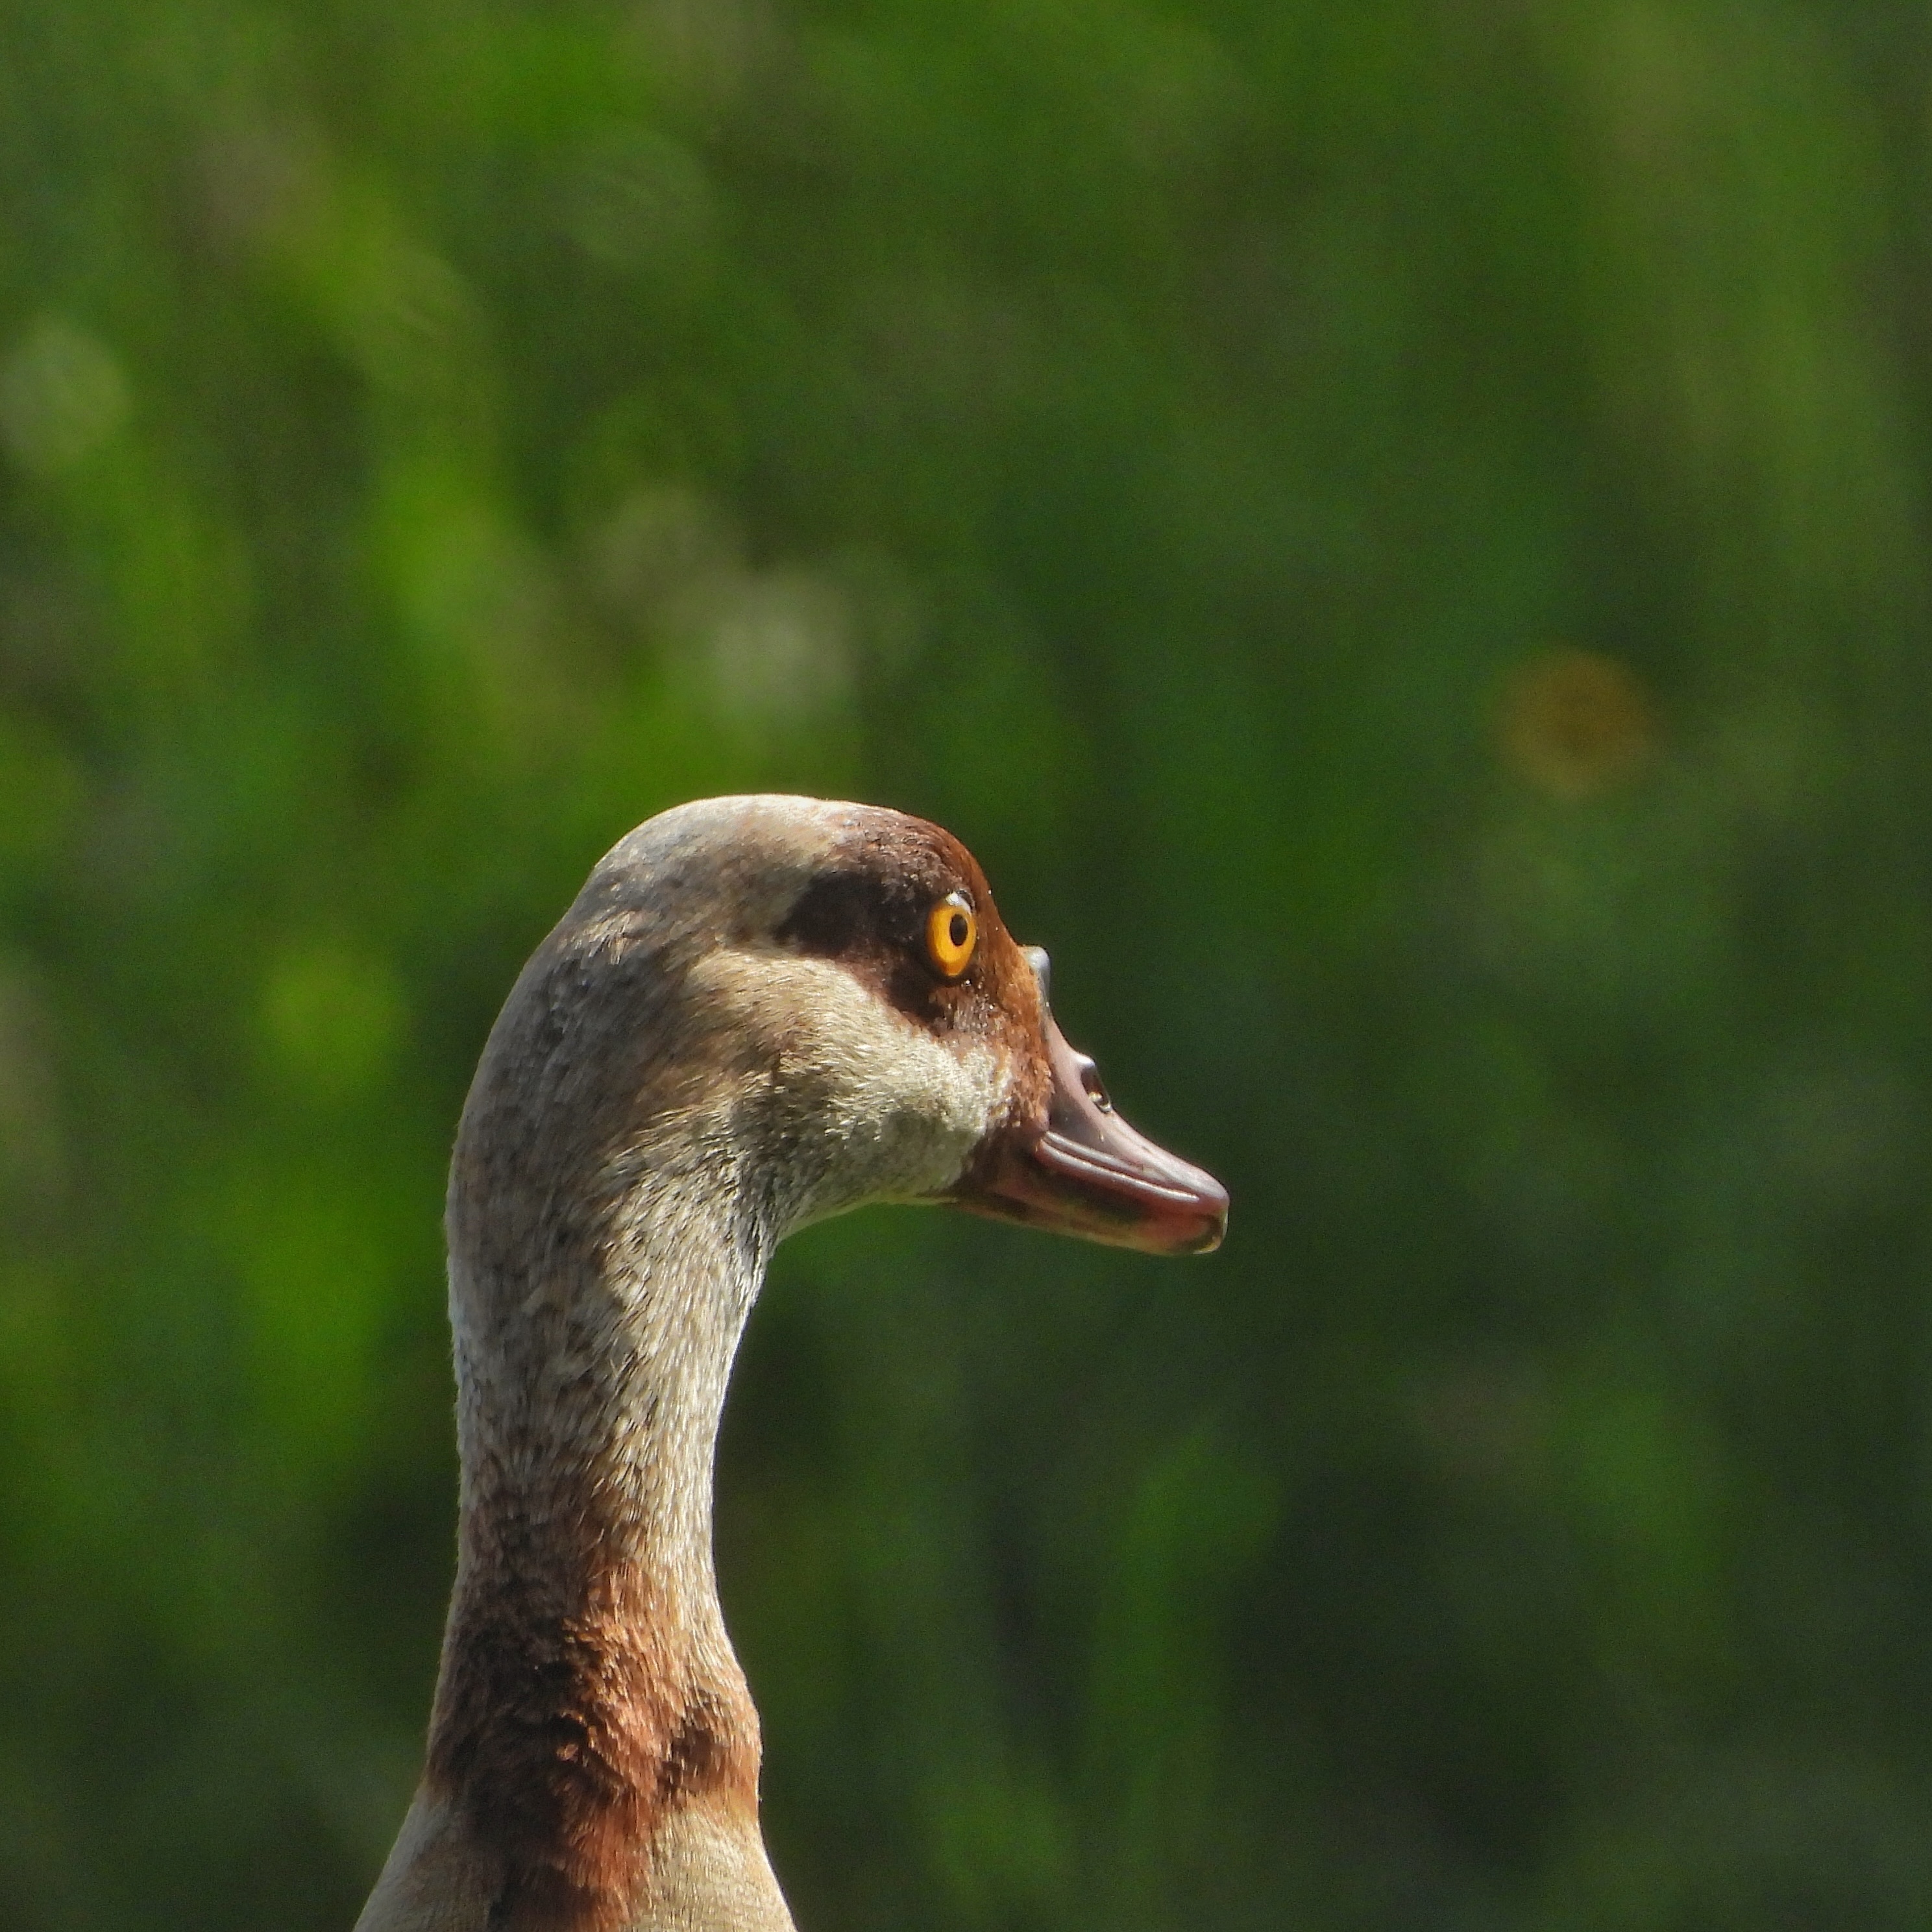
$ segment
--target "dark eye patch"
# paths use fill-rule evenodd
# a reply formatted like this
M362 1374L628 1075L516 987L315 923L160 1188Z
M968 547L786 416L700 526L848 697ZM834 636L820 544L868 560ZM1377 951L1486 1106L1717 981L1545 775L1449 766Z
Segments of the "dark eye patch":
M856 872L842 870L821 873L811 881L775 934L778 940L812 954L834 958L883 938L878 882Z
M774 935L781 942L808 953L841 961L908 1015L932 1021L950 1011L957 987L938 986L924 950L925 920L933 904L958 886L951 877L936 872L930 863L909 868L902 863L886 872L849 865L829 868L812 880Z
M780 941L824 956L839 957L857 952L898 950L917 953L929 906L954 888L953 881L896 872L884 874L862 868L842 867L823 872L808 884L776 934Z

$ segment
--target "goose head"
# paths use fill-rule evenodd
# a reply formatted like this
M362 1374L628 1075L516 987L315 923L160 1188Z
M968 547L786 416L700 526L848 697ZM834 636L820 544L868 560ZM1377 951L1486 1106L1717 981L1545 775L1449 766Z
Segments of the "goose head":
M512 994L472 1094L458 1159L481 1152L490 1185L501 1187L504 1143L545 1165L552 1192L563 1162L608 1201L649 1179L697 1178L729 1186L744 1233L762 1250L799 1226L872 1201L926 1202L1160 1254L1205 1251L1220 1242L1228 1204L1218 1182L1136 1132L1113 1107L1091 1060L1070 1047L1052 1014L1046 952L1018 944L1005 926L981 868L959 840L934 824L883 808L770 796L709 800L670 810L639 827L606 856Z

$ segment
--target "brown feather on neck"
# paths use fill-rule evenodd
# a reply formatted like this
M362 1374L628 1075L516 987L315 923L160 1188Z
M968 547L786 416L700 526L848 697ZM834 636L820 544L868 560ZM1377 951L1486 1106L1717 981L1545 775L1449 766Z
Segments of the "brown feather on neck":
M732 1660L678 1652L658 1593L634 1568L588 1569L578 1602L560 1601L554 1576L519 1589L500 1575L462 1594L454 1610L430 1739L426 1778L431 1792L453 1806L501 1874L490 1924L506 1932L612 1932L627 1922L650 1884L652 1841L667 1818L684 1804L710 1804L755 1818L759 1757L757 1717L741 1674Z

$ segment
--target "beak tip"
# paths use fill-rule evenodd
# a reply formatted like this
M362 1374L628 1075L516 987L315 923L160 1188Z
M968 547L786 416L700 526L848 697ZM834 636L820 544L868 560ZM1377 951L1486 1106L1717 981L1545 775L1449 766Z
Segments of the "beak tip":
M1198 1220L1190 1232L1161 1251L1182 1256L1204 1255L1216 1251L1222 1244L1226 1232L1228 1202L1225 1191L1216 1187L1216 1197L1204 1200Z

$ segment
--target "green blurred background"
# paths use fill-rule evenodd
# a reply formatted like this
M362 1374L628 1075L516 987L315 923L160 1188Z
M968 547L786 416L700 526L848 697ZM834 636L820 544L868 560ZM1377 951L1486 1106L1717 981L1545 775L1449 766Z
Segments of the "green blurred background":
M695 794L774 787L889 801L944 820L977 850L1016 932L1054 950L1060 1015L1136 1119L1228 1179L1233 1232L1214 1259L1166 1265L934 1214L874 1211L794 1243L752 1327L722 1446L721 1558L728 1612L766 1716L768 1833L806 1931L1881 1931L1932 1924L1932 13L1901 0L4 0L0 66L0 1922L12 1932L348 1927L415 1777L452 1556L454 1475L438 1222L445 1154L474 1056L514 971L604 848L650 812Z

